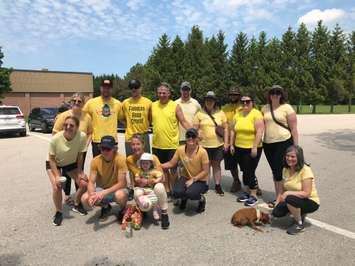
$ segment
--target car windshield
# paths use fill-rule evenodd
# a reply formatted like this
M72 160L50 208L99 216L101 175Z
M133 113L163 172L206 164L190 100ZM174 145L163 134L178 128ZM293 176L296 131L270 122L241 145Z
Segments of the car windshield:
M0 115L16 115L20 114L20 112L18 108L14 107L7 107L3 108L0 108Z
M44 114L49 115L56 115L58 110L57 108L43 108L40 110L42 110Z

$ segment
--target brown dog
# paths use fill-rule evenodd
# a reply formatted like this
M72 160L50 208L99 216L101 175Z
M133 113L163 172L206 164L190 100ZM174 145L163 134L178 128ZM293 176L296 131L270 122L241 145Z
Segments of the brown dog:
M233 216L232 215L231 223L235 226L241 227L247 225L248 225L255 230L259 231L263 231L257 227L256 224L265 224L270 223L270 218L269 214L262 212L261 211L254 208L242 208L235 212Z

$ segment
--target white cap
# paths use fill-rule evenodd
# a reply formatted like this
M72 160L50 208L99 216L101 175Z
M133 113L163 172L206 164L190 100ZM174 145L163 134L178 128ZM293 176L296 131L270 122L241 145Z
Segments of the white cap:
M140 158L140 161L143 161L141 160L146 161L153 161L153 157L152 154L148 153L143 153Z

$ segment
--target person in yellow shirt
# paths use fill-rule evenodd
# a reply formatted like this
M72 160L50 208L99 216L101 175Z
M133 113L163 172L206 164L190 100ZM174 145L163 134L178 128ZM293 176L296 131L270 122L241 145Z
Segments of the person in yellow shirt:
M229 103L225 104L221 109L225 114L228 122L229 130L233 130L233 120L236 113L242 109L242 105L240 103L240 98L241 94L238 86L232 86L229 91L228 96ZM238 165L237 161L236 154L231 154L229 149L224 155L224 162L225 170L229 170L231 173L233 178L233 182L231 187L230 192L234 193L239 191L241 189L241 185L238 174Z
M119 219L122 219L124 210L128 197L126 175L128 171L126 163L126 157L118 152L115 139L111 136L103 136L100 143L101 154L95 157L91 162L90 174L86 193L81 197L82 204L87 208L91 208L95 206L102 206L101 211L100 220L105 220L111 211L111 207L110 203L114 201L120 205L121 210L119 214Z
M185 81L181 83L180 90L181 97L175 101L180 106L185 118L188 122L192 124L195 115L200 109L201 111L201 107L197 100L191 97L191 92L192 90L190 82ZM179 123L179 143L180 145L185 144L185 135L186 131L183 126Z
M259 110L255 109L252 97L247 95L243 95L240 101L243 106L242 110L236 113L233 124L235 126L231 132L230 141L230 150L232 154L235 154L243 174L243 183L249 189L236 199L239 202L244 202L245 206L253 206L258 203L257 195L256 194L258 186L257 178L255 172L259 162L262 152L262 138L264 130L263 116Z
M122 118L122 105L120 101L112 97L112 80L106 80L103 80L100 89L100 96L88 100L83 108L83 111L89 114L92 120L93 133L92 134L92 152L94 157L100 154L99 144L103 136L109 135L113 137L117 142L117 128L118 120Z
M204 102L201 110L195 115L194 122L194 128L199 129L199 134L201 138L201 144L207 151L212 169L214 179L215 183L215 191L219 196L224 196L224 192L221 186L221 162L224 156L224 152L228 151L229 145L229 129L226 117L224 112L217 107L217 99L213 91L208 91L204 98ZM219 126L221 132L217 135L217 131Z
M161 163L164 163L170 160L173 156L179 144L179 122L185 129L193 127L185 118L180 106L170 99L171 93L171 88L168 83L162 82L157 89L157 94L159 99L152 104L152 116L153 134L152 153L158 157ZM173 173L170 175L166 170L165 175L165 184L168 195L170 196L170 191L175 181L175 174Z
M281 193L276 201L276 205L272 212L273 217L282 217L291 212L295 223L291 227L287 229L287 233L293 235L298 233L304 230L304 222L306 214L315 212L319 208L320 200L315 185L315 177L310 167L305 163L303 150L300 146L291 145L286 151L284 168L283 169L283 184Z
M59 132L63 130L65 119L70 116L76 116L80 121L79 127L79 131L84 132L87 138L86 143L86 147L88 147L91 141L92 131L92 126L91 117L86 113L81 111L84 104L84 97L81 93L76 93L72 95L70 102L71 107L72 108L57 115L52 131L52 136ZM66 176L67 180L64 190L66 197L65 202L70 202L71 178L65 173L63 173L63 176ZM82 166L84 170L84 166L86 157L86 151L83 155L84 160ZM75 182L76 189L78 189L77 185Z
M152 101L142 95L142 91L141 84L139 80L134 79L129 81L128 87L131 89L131 97L123 101L122 106L123 114L126 126L125 137L125 146L126 156L132 155L131 144L131 139L134 133L138 133L142 134L144 138L145 146L145 152L150 153L150 147L149 134L148 132L151 121L151 107Z
M79 118L72 116L65 118L63 130L54 135L50 141L48 161L46 161L46 170L52 186L53 199L56 210L53 222L54 226L60 226L63 220L62 207L62 191L65 180L61 182L61 177L65 172L70 178L74 179L78 187L77 191L74 198L74 206L72 210L85 216L86 212L80 202L80 197L85 192L87 183L86 182L87 178L82 169L83 159L83 155L86 151L86 135L78 130L79 126Z
M161 165L163 169L170 169L180 164L182 169L181 176L177 181L173 189L174 198L181 199L181 202L179 207L182 211L186 208L187 200L198 200L199 202L197 210L200 213L205 211L206 200L203 194L208 191L208 184L207 186L209 167L209 160L207 152L199 143L198 132L194 127L187 130L185 135L187 144L179 146L171 160Z

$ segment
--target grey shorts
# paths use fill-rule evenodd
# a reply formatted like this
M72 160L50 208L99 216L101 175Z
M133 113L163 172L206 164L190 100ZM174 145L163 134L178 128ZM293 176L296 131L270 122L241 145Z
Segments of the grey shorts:
M205 148L208 154L209 160L212 161L220 161L222 160L224 156L224 152L223 145L222 146L215 148Z
M150 133L145 133L141 135L143 135L144 143L144 152L151 153L150 141L149 134ZM126 156L132 155L133 153L131 146L131 142L125 142L125 148Z
M103 198L102 203L106 203L117 202L116 198L115 197L115 193L113 192L107 195ZM99 192L104 190L104 189L100 187L96 187L96 192ZM120 190L123 190L128 196L128 189L126 188L122 189Z

